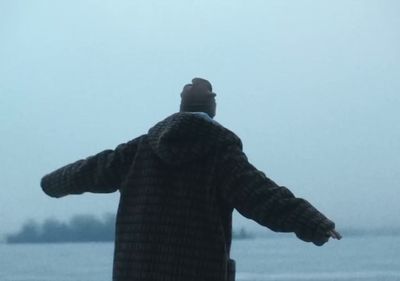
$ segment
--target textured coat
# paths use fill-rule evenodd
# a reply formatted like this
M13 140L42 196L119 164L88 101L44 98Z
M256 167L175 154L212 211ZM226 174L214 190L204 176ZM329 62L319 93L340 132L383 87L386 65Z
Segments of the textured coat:
M233 208L237 209L241 214L275 231L294 232L303 240L311 241L332 227L332 223L306 201L295 197L287 188L277 185L249 163L242 149L241 141L235 134L202 114L184 113L176 113L155 125L148 133L119 146L114 150L107 150L86 159L78 161L57 170L45 176L41 183L44 192L53 197L60 197L70 194L80 194L84 192L105 193L120 190L120 201L117 216L113 276L114 281L132 280L195 281L221 281L227 279L227 265L231 242L231 219Z

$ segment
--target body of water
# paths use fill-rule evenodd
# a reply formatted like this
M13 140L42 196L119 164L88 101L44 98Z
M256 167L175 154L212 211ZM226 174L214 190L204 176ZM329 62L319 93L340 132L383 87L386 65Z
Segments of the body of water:
M345 238L340 241L332 241L322 247L317 247L311 244L303 242L291 236L282 238L260 238L245 240L237 240L233 241L232 256L237 261L237 280L266 281L292 281L296 280L329 281L400 281L400 237L381 236L377 237L355 237ZM68 244L0 244L0 280L5 281L111 281L113 243L70 243Z

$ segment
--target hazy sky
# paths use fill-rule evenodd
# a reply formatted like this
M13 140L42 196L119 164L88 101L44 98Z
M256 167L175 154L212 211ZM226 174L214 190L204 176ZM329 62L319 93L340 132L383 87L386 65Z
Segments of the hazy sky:
M56 168L108 148L112 148L143 133L155 122L178 110L182 86L196 76L207 78L213 83L218 105L216 120L234 131L243 139L244 149L252 163L278 183L287 186L297 195L306 198L336 222L338 228L354 224L358 226L400 225L400 110L400 1L371 1L303 1L231 1L104 1L30 1L2 0L0 4L0 230L0 235L17 229L27 219L42 220L49 217L64 219L76 214L115 212L118 202L118 194L72 196L57 200L47 197L41 190L39 183L42 176ZM237 216L237 225L254 226Z

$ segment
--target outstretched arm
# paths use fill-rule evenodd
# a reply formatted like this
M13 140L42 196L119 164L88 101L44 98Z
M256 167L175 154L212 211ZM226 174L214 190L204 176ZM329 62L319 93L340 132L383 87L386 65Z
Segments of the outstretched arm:
M108 193L116 191L119 187L133 160L137 149L139 137L129 142L120 145L114 150L105 150L93 156L75 162L58 169L42 178L41 182L41 186L44 192L49 196L59 198L71 194L80 194L85 192L104 193Z
M274 231L281 232L294 232L301 239L308 242L312 242L317 245L321 245L328 241L330 234L334 229L334 223L327 218L307 201L303 199L295 197L291 191L285 187L278 185L267 177L248 162L247 158L239 146L231 145L226 151L222 165L224 179L221 185L222 196L226 199L231 206L236 209L245 217L252 219Z

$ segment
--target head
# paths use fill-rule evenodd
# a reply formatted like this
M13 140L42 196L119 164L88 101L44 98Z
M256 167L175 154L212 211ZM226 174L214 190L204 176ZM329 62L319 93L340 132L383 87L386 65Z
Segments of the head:
M200 78L192 78L192 84L188 84L184 86L181 96L180 112L203 112L208 114L212 119L215 115L216 111L216 103L215 98L216 94L212 92L212 86L210 82L204 79Z

